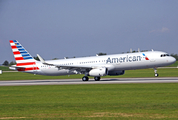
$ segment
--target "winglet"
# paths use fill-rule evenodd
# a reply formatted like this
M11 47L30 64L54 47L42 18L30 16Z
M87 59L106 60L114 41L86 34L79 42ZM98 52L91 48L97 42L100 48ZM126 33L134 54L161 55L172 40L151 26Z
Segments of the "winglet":
M44 59L38 54L37 55L37 56L42 63L45 63Z

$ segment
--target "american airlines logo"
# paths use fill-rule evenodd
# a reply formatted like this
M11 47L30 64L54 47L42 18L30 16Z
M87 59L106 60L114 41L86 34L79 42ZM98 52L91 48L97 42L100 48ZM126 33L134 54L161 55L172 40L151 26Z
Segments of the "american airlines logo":
M130 56L126 55L128 56L116 58L112 58L108 57L108 60L107 58L106 63L117 63L128 62L141 61L142 58L142 56ZM146 55L144 53L142 54L143 56L144 59L145 57L145 60L149 60L147 56L146 58Z
M149 60L149 58L143 53L141 54L144 56L145 60Z

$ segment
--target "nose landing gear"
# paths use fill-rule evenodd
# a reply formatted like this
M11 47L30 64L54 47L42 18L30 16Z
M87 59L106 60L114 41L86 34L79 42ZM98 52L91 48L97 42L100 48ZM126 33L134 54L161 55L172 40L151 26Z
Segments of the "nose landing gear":
M155 68L153 68L155 73L155 77L158 77L159 75L157 72L156 66Z

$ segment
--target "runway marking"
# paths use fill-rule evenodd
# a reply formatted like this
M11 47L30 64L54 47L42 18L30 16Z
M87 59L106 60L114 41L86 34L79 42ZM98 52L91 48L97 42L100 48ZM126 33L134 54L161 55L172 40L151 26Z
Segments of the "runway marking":
M7 81L0 81L0 86L17 86L34 85L64 85L81 84L120 84L137 83L178 83L178 77L162 77L158 78L104 78L99 81L90 80L85 82L80 79L61 79L41 80L23 80Z

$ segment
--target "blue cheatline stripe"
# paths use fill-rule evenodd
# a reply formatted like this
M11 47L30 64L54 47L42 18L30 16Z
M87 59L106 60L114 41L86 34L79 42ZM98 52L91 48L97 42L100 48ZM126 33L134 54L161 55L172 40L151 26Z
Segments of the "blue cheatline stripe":
M28 56L32 57L28 54L21 55L24 57L30 57Z
M22 57L26 60L27 59L34 59L31 57Z
M20 46L22 46L18 43L15 44Z
M13 40L13 42L18 42L15 40Z
M21 54L28 53L26 51L22 51L24 52L20 52Z
M25 49L17 49L20 51L25 51Z
M18 48L22 48L22 46L15 46Z

